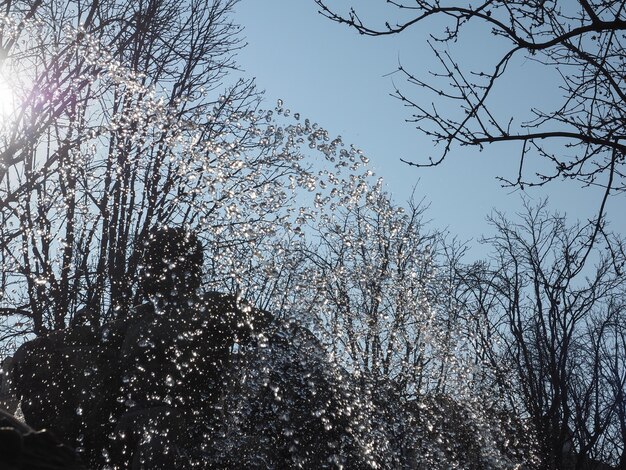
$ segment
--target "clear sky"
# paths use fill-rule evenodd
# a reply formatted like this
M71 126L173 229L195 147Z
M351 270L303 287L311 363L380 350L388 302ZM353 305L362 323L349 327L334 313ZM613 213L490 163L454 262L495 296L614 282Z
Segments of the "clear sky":
M436 228L447 228L462 239L477 239L488 230L484 217L494 208L513 214L521 205L521 191L502 188L496 176L515 177L518 163L515 147L492 146L480 154L472 149L459 149L441 165L433 168L413 168L400 162L400 158L416 160L438 155L430 140L404 121L410 114L398 100L390 96L394 81L418 101L429 104L434 98L419 89L411 89L398 75L388 75L397 68L400 59L404 67L424 78L436 66L434 57L426 44L428 31L420 27L401 35L382 38L364 37L319 15L314 0L241 0L236 9L235 21L243 26L248 46L238 54L238 62L247 76L256 77L258 86L266 91L267 107L282 98L286 107L316 122L364 151L378 175L382 176L397 202L407 201L416 186L415 196L431 204L428 216ZM558 91L555 76L529 60L515 62L506 86L498 91L496 106L503 112L511 107L525 110L554 99ZM571 181L548 185L545 190L533 188L525 192L527 197L537 201L549 194L551 208L567 215L570 220L592 218L598 210L602 194ZM477 30L465 35L462 44L452 45L451 52L471 69L497 60L497 42ZM626 196L611 199L609 207L612 228L626 235ZM352 0L354 4L380 22L386 13L376 6L385 3L373 0ZM350 4L345 0L330 2L341 7ZM441 25L430 23L431 31L438 31Z

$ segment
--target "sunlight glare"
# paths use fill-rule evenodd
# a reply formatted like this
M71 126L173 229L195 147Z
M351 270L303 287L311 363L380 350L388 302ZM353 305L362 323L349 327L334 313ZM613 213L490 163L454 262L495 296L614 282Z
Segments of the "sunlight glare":
M0 125L6 124L7 119L12 115L15 110L16 106L16 97L14 89L6 78L0 73Z

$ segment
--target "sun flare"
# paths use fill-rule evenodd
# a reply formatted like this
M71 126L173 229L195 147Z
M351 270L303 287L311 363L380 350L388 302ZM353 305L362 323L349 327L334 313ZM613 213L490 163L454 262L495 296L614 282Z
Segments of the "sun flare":
M13 87L7 79L1 74L0 75L0 125L4 124L8 118L12 115L15 110L16 106L16 95Z

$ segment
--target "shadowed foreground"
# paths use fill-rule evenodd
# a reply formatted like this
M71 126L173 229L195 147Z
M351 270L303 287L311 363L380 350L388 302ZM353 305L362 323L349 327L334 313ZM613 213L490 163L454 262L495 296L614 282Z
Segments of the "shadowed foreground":
M17 422L2 430L0 446L12 449L17 441L25 443L20 448L39 452L40 466L21 466L8 452L0 455L0 468L81 468L71 446L88 468L172 469L203 468L237 469L246 468L379 468L408 469L449 468L452 461L460 468L513 468L529 454L527 443L509 444L517 429L510 419L494 420L492 428L485 428L465 407L450 397L426 397L421 401L401 399L390 383L371 383L334 366L325 356L324 349L311 332L296 323L281 321L235 297L214 292L199 293L202 252L195 235L176 229L154 231L143 255L144 270L140 282L142 303L99 327L90 327L87 313L66 330L54 331L23 344L4 365L3 402L14 412L19 401L26 423L34 429L47 429L46 433L34 433Z
M142 286L145 302L97 329L79 323L65 330L53 332L23 344L7 363L4 389L21 402L21 410L27 423L35 429L45 429L78 452L88 467L141 468L223 468L303 466L317 468L338 464L359 467L361 461L343 404L350 401L348 388L340 383L340 376L325 360L321 347L310 333L296 326L275 321L268 313L256 310L235 297L213 292L198 294L202 253L195 237L178 229L155 231L145 254ZM5 435L2 442L10 442L12 434Z

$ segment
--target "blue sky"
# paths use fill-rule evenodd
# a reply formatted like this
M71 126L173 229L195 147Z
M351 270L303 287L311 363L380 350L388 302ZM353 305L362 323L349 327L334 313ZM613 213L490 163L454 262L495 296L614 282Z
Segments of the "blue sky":
M459 149L438 167L418 169L401 163L400 158L416 160L439 155L430 140L403 121L410 115L398 100L390 96L394 82L408 91L415 100L429 104L434 98L420 90L408 87L399 76L392 74L400 62L417 76L424 77L436 67L435 58L426 43L429 31L436 32L442 25L434 23L399 36L372 38L361 36L354 31L323 18L312 0L242 0L236 8L235 21L243 26L248 46L239 53L237 61L247 76L256 77L258 86L266 91L267 106L282 98L287 107L316 122L364 151L378 175L383 177L390 192L400 204L409 198L415 186L415 196L431 205L427 214L435 228L447 228L462 239L476 239L489 231L484 218L494 208L512 214L521 207L521 191L502 188L495 176L515 176L518 164L516 146L493 146L480 153L472 149ZM541 66L520 57L514 64L505 87L497 91L496 107L504 113L510 108L527 110L531 106L555 100L558 84L554 75ZM523 194L536 201L549 195L551 208L567 215L570 220L592 218L599 207L601 193L570 181L528 190ZM450 52L469 68L476 69L497 59L498 43L477 29L466 33L462 42L451 46ZM623 215L626 199L623 195L610 200L611 227L626 234L626 221ZM375 6L385 3L369 0L356 2L374 20L384 19L385 11ZM341 8L350 3L342 0L331 2Z

